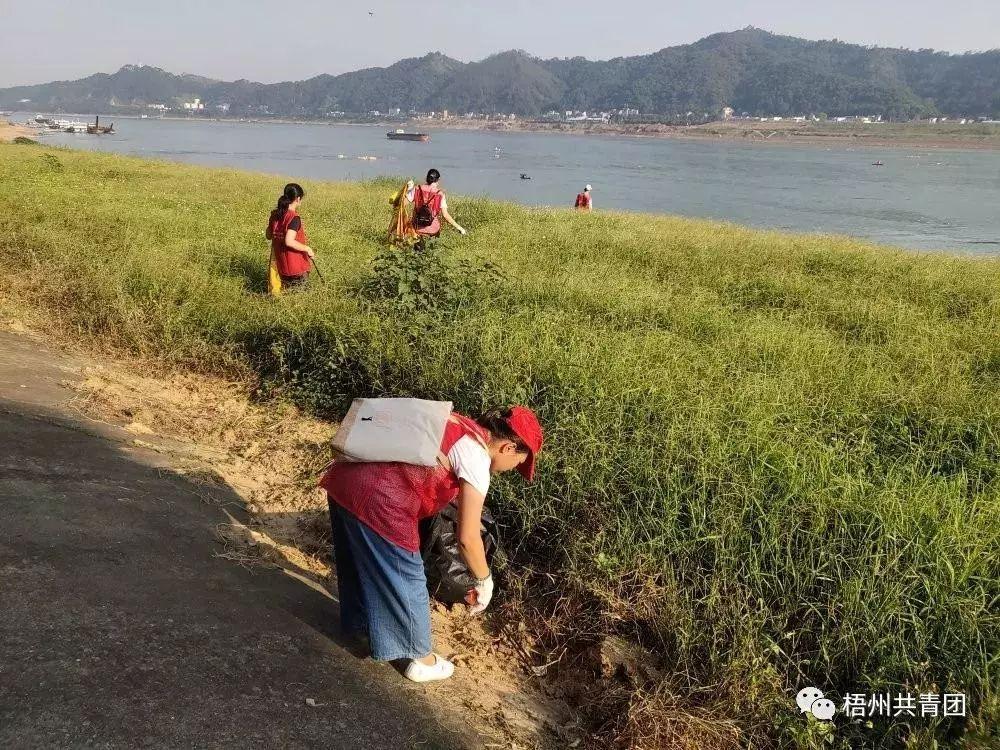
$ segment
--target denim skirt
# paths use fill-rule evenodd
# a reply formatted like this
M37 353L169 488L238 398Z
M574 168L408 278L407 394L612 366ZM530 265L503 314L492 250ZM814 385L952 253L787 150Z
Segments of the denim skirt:
M329 500L333 537L333 548L340 603L341 627L345 634L367 634L373 658L382 661L420 658L429 655L432 649L429 599L423 562L419 553L406 550L386 540L333 501Z

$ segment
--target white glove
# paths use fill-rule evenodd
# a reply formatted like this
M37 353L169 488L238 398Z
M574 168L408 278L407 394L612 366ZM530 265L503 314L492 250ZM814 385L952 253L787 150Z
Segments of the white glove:
M469 607L469 613L475 615L484 611L488 606L493 596L494 586L492 575L490 573L485 579L477 580L474 590L476 595L474 604Z

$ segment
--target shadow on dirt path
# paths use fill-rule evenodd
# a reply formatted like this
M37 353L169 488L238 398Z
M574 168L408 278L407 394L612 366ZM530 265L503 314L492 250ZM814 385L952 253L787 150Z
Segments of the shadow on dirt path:
M73 369L26 338L0 334L0 747L86 747L481 748L479 735L445 710L435 689L405 684L390 667L359 659L338 642L336 601L319 587L276 570L257 569L220 556L217 530L243 508L239 497L227 487L206 488L170 470L156 454L115 441L118 429L76 418L67 405L72 394L59 385Z

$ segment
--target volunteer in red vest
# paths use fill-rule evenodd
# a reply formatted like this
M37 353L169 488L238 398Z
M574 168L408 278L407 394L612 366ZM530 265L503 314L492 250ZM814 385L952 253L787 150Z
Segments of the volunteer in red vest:
M298 210L304 196L304 189L296 183L288 183L285 188L269 218L266 236L272 242L272 250L282 282L282 286L294 287L302 284L307 280L315 253L307 244L308 240Z
M533 411L518 405L504 411L493 411L475 420L453 412L444 434L440 450L450 466L425 467L395 462L371 463L335 462L319 483L327 491L333 532L334 555L340 603L341 628L346 636L367 637L373 659L384 661L405 661L404 676L418 683L449 678L455 669L452 663L432 652L429 594L420 549L418 520L434 515L458 498L458 534L462 556L476 581L473 615L485 610L491 601L494 586L480 532L482 511L492 475L516 469L530 482L543 438L542 429Z
M411 220L415 230L422 240L440 235L441 227L439 216L463 236L467 234L466 230L458 224L448 212L446 195L440 188L440 174L438 170L433 168L428 171L425 184L417 186L406 196L414 205L413 216ZM423 223L421 217L423 205L430 211L426 216L430 219L429 223Z
M577 195L575 203L575 207L577 210L592 211L593 204L591 192L592 188L590 184L587 184L583 192Z

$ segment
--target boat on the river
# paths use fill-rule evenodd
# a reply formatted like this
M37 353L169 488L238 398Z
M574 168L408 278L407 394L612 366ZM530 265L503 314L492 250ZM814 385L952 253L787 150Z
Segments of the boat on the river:
M421 133L411 133L401 129L397 129L386 134L388 139L393 140L427 142L430 138L429 134Z
M47 129L60 130L64 128L64 126L59 125L59 121L46 117L41 114L36 114L34 119L25 123L27 126L40 129Z
M108 126L100 126L99 121L99 116L95 116L95 121L94 125L87 125L86 130L87 134L109 134L113 133L114 126L113 123Z
M86 133L88 128L88 123L76 120L59 119L54 121L55 129L70 133Z

